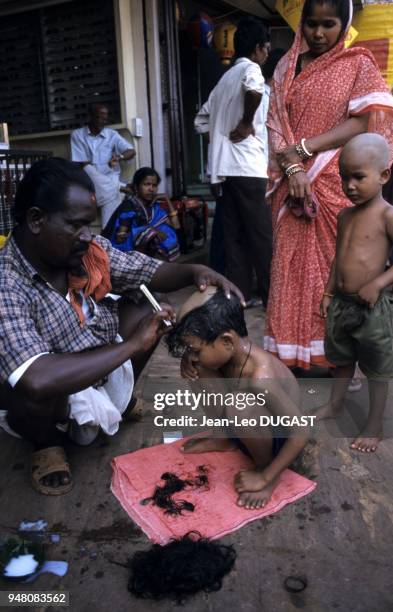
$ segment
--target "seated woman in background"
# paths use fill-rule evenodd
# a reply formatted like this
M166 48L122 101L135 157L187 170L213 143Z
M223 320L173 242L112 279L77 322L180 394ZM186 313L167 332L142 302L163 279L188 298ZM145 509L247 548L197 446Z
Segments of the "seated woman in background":
M109 239L114 247L124 252L135 250L166 261L172 261L179 256L179 248L176 230L180 227L177 214L168 198L165 196L169 208L169 212L163 209L157 199L157 192L161 178L154 168L144 167L136 171L133 178L132 184L128 186L128 193L121 204L112 215L102 232L103 236Z

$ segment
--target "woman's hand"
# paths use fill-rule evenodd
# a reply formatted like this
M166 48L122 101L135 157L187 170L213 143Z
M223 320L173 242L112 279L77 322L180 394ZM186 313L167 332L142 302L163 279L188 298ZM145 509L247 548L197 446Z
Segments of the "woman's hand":
M169 217L169 222L173 229L178 230L182 229L181 228L181 227L178 215L176 211L173 211L174 214L170 214Z
M291 145L283 150L277 153L276 156L278 163L282 169L284 169L289 166L293 164L301 163L302 160L296 151L295 145Z
M208 266L198 265L194 275L194 282L200 291L204 291L209 285L217 286L223 290L229 300L231 292L237 296L244 308L246 304L245 303L244 296L238 288L226 278L220 274L207 267Z
M118 243L124 243L130 234L130 232L128 228L120 228L116 234L116 242Z
M306 173L304 172L298 172L290 176L288 180L289 184L289 193L291 197L298 199L307 199L310 203L312 200L311 185Z

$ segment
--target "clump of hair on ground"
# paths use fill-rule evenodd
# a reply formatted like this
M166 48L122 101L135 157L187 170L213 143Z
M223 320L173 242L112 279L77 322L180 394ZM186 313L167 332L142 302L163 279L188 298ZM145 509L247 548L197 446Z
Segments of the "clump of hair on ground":
M230 572L234 565L236 557L236 552L232 546L225 545L202 538L198 532L190 532L178 540L174 540L163 546L155 544L149 550L136 552L129 563L131 574L127 589L135 596L139 598L160 600L168 597L180 603L187 597L200 591L209 592L217 591L221 588L224 576Z

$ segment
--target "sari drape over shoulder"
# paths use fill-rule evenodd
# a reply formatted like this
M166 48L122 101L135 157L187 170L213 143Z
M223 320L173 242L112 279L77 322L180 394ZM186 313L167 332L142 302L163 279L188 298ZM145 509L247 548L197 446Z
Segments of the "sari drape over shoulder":
M313 194L319 203L318 216L312 221L294 217L285 204L288 193L288 182L275 160L275 153L301 140L327 132L351 117L369 113L369 131L381 133L388 141L393 154L393 101L372 54L361 46L345 50L343 39L330 51L314 60L296 76L296 68L299 56L308 49L299 29L292 47L279 63L274 76L268 118L270 161L268 195L272 210L274 246L271 274L271 283L263 348L275 354L287 365L308 368L312 365L328 365L324 355L324 321L319 314L319 307L328 277L335 250L337 216L341 209L351 205L342 191L338 167L339 149L322 152L305 162L306 171L311 182Z

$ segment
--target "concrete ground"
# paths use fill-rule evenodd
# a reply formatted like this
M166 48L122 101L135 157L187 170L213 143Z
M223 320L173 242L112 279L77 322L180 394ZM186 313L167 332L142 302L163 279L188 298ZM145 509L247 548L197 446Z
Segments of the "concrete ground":
M274 516L253 522L222 540L235 546L237 553L235 569L224 581L222 589L215 593L198 595L188 600L184 608L191 612L221 611L268 612L289 612L302 609L308 612L387 612L393 610L392 578L393 508L393 445L391 439L383 441L376 455L366 456L350 451L347 439L337 439L326 435L309 444L298 466L299 471L318 482L314 493L287 507ZM110 491L111 458L161 441L159 434L147 436L143 424L127 424L112 438L103 436L87 449L70 445L67 450L75 482L73 490L67 496L43 497L32 489L29 480L30 445L0 432L0 536L9 536L16 532L21 520L45 519L48 523L46 538L48 558L69 561L69 571L63 579L46 573L28 587L33 590L69 590L72 612L122 612L126 610L168 612L178 608L173 602L135 600L127 590L128 570L122 566L133 553L149 546L147 538L126 514ZM178 376L178 362L167 355L165 347L160 345L144 374L144 380ZM263 329L262 309L253 309L246 314L252 340L260 343ZM289 594L284 587L284 580L289 574L307 577L308 586L302 594ZM190 291L186 290L172 295L173 302L178 305ZM0 590L28 588L2 581ZM49 542L50 533L60 534L60 543ZM35 610L53 610L43 606Z

